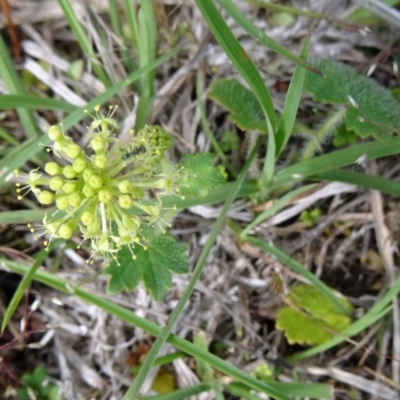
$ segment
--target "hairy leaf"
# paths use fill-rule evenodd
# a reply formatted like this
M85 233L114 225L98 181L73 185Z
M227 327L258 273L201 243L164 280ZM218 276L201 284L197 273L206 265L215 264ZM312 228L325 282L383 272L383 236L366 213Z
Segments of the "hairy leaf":
M208 94L208 97L212 99L225 108L231 113L229 119L237 125L241 130L257 130L263 132L267 132L267 127L265 119L265 115L256 97L251 90L246 88L239 82L235 79L230 78L228 79L220 79L214 84Z
M140 246L135 252L137 259L132 259L131 251L126 247L118 253L118 260L119 264L114 260L104 273L111 275L107 290L108 294L112 294L126 290L132 291L142 279L146 288L156 300L161 300L164 296L172 283L172 273L185 273L188 269L188 261L185 253L186 249L186 244L178 243L175 238L169 235L164 235L151 239L146 249Z
M214 162L214 156L209 153L197 153L196 155L188 154L183 156L181 164L182 170L180 173L179 183L180 193L185 196L190 196L196 198L203 198L210 192L208 191L215 189L225 183L226 179L224 172L221 168L213 166Z
M324 73L325 77L321 77L307 71L304 84L304 90L312 94L315 100L329 103L345 105L348 107L345 120L347 129L352 130L357 134L363 138L371 135L378 140L384 141L396 131L400 132L400 105L388 90L379 85L376 81L372 79L359 74L349 66L332 60L323 60L313 59L312 63Z

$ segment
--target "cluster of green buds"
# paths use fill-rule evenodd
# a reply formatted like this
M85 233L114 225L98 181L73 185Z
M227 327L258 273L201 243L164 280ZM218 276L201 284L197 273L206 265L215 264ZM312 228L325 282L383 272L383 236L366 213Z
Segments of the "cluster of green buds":
M136 134L128 147L112 134L118 127L112 116L116 107L110 107L110 113L106 116L99 111L100 107L95 107L96 116L88 129L90 155L86 155L81 148L63 133L62 127L56 125L49 127L48 134L54 155L62 159L61 163L55 162L47 162L44 168L46 175L35 170L25 177L26 187L17 184L20 198L29 191L35 193L40 203L46 206L55 204L55 210L47 211L43 220L44 232L51 237L45 242L48 249L51 238L70 239L77 230L81 232L84 240L90 240L93 250L92 255L99 253L104 256L113 258L123 245L128 245L135 259L134 245L146 246L140 228L143 223L151 225L158 224L163 231L168 223L162 219L163 207L159 196L177 194L177 174L173 165L163 154L171 147L172 137L159 126L147 126ZM149 200L149 190L154 198ZM15 171L18 178L23 175ZM130 210L136 208L135 214Z

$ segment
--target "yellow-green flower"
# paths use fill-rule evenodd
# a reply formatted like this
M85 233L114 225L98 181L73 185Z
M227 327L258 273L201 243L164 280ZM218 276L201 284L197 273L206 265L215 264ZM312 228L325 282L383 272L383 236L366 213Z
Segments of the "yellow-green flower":
M177 175L173 165L165 158L165 152L170 148L172 140L170 135L158 126L146 126L134 136L128 146L116 138L118 126L112 117L117 107L111 107L107 116L102 114L99 107L95 107L96 114L88 130L88 135L90 139L87 154L69 137L65 135L61 126L51 126L47 132L52 144L51 148L56 157L45 165L43 174L33 171L28 175L23 175L16 172L16 176L25 183L23 187L19 182L17 190L20 199L31 190L43 206L53 205L52 212L47 212L43 220L44 233L50 236L47 248L52 238L70 239L78 229L85 240L90 240L93 254L87 262L91 262L93 257L97 253L115 258L122 245L128 245L135 259L134 246L142 244L141 228L143 224L167 224L162 219L163 210L160 196L179 192L175 189ZM141 209L141 215L135 215L128 211L132 208ZM156 200L147 195L148 191L156 195Z

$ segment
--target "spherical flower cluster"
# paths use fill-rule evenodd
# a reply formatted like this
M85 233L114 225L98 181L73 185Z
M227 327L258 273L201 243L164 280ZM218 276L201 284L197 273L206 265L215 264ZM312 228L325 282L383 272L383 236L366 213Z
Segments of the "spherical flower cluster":
M46 163L44 170L47 174L41 174L36 170L32 171L25 178L27 186L23 187L17 184L20 199L22 192L31 190L35 194L42 205L55 204L56 210L46 213L43 222L45 232L52 238L70 239L78 228L83 236L83 240L90 240L94 254L99 253L113 258L123 245L129 246L135 259L134 248L136 244L144 246L140 228L143 223L153 225L162 221L162 204L159 196L177 193L176 184L177 174L172 164L163 155L171 146L171 136L159 126L147 126L135 135L128 147L113 135L114 130L118 128L116 122L112 118L114 107L110 107L111 111L108 116L103 115L96 106L96 114L88 132L90 141L88 146L92 153L89 157L71 138L65 136L60 126L51 126L48 131L48 135L53 144L51 148L56 156L62 159L60 163L54 161ZM156 196L156 200L149 200L146 195L150 189ZM138 215L127 211L133 207L141 211ZM16 171L18 177L23 175Z

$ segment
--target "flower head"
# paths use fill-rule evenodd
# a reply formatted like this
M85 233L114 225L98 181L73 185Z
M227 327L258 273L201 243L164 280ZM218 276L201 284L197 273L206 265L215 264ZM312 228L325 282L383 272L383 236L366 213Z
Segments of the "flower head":
M141 228L143 224L160 224L163 209L159 197L173 192L176 185L174 167L166 158L164 154L171 146L171 136L159 126L146 126L134 136L128 147L115 137L114 133L119 127L112 117L117 107L111 107L107 116L102 114L99 107L95 107L96 114L88 130L89 142L89 154L85 153L71 138L66 136L60 126L51 126L48 131L48 136L53 143L51 147L55 155L64 161L57 160L46 163L43 175L35 170L24 176L17 171L16 175L24 181L25 187L18 183L17 191L20 198L31 190L42 205L55 205L56 210L46 213L43 222L44 230L50 237L68 239L79 229L84 240L90 240L93 251L92 256L97 253L115 258L122 245L129 245L135 259L134 246L142 244ZM150 190L157 195L156 201L152 201L146 195ZM139 216L128 211L133 207L140 211Z

